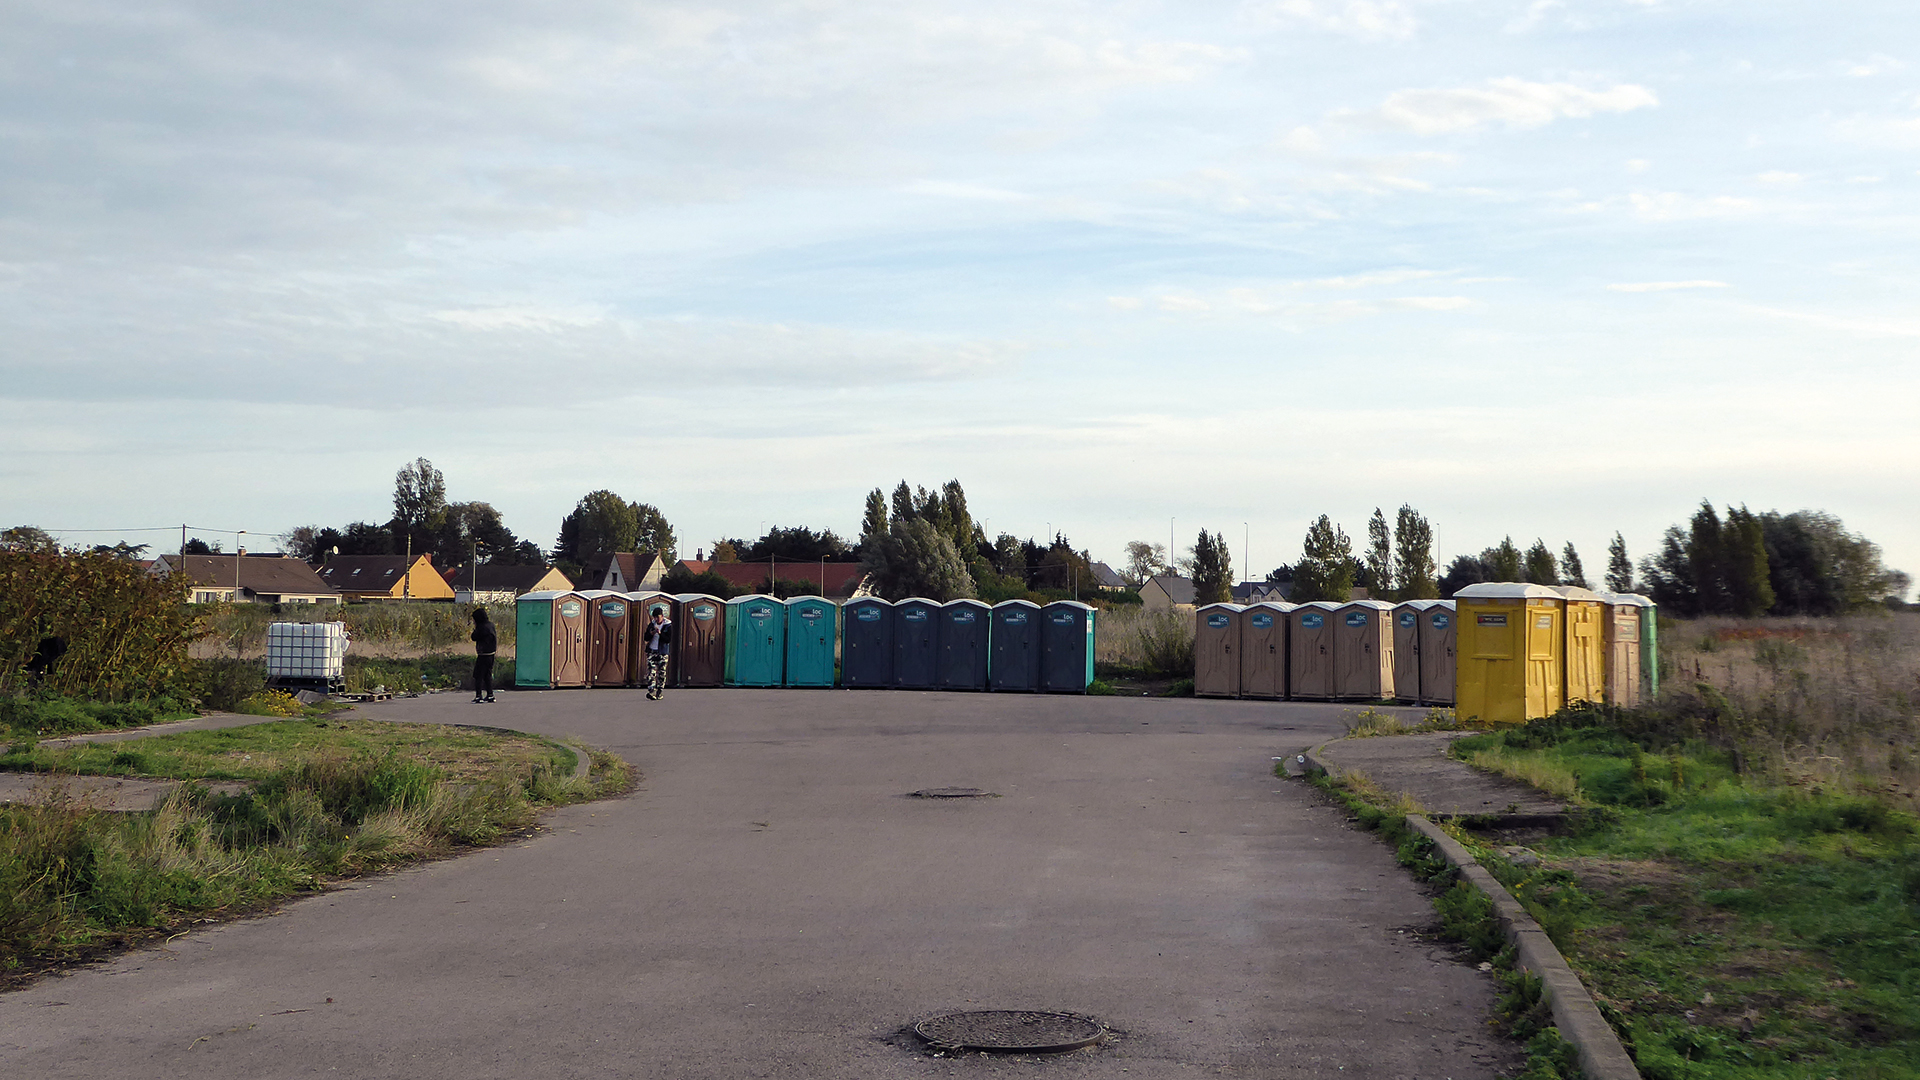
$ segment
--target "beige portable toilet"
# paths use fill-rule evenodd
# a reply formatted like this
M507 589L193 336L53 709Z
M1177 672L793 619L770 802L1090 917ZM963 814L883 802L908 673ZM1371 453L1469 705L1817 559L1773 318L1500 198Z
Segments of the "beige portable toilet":
M1429 601L1431 606L1420 613L1420 650L1421 660L1420 703L1432 705L1453 705L1455 701L1457 629L1455 623L1455 602L1451 600Z
M1520 724L1555 713L1562 706L1564 686L1562 667L1565 639L1562 627L1564 598L1552 588L1529 583L1491 582L1469 585L1456 592L1458 640L1456 678L1456 708L1462 720L1491 724Z
M1289 614L1289 666L1288 681L1291 699L1329 700L1335 697L1335 645L1334 614L1339 605L1325 601L1315 601L1299 606Z
M1588 589L1576 586L1557 586L1553 589L1564 598L1564 629L1565 633L1563 703L1570 704L1583 701L1597 704L1606 698L1606 623L1609 612L1603 597Z
M1194 673L1194 692L1196 696L1239 697L1241 693L1241 621L1239 617L1244 607L1231 603L1212 603L1195 610Z
M1280 602L1266 601L1247 606L1239 615L1241 623L1241 696L1250 698L1283 699L1287 694L1287 676L1289 663L1288 640L1289 614L1295 606Z
M1334 614L1335 632L1336 697L1349 699L1373 700L1394 697L1393 620L1394 604L1369 599L1352 601L1339 607Z
M1421 616L1428 607L1441 602L1436 600L1412 600L1399 602L1392 613L1393 629L1394 683L1396 700L1415 702L1420 701L1422 668L1420 642Z
M1642 702L1642 661L1641 644L1642 610L1654 606L1649 598L1636 594L1600 593L1606 607L1604 649L1606 656L1605 681L1605 700L1610 704L1623 707L1636 707Z

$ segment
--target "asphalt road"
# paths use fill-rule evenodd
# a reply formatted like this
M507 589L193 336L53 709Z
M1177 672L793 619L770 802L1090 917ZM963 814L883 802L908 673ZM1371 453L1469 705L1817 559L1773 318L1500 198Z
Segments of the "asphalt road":
M1515 1051L1486 1028L1495 985L1431 936L1433 909L1377 840L1355 830L1302 783L1274 778L1271 759L1340 732L1343 706L894 692L682 690L651 704L637 691L512 692L491 708L446 695L368 707L378 718L478 722L582 739L617 751L645 772L634 795L550 814L548 834L298 901L273 916L209 928L0 998L0 1075L37 1078L494 1077L935 1077L983 1075L1466 1078L1517 1072ZM1048 1008L1098 1016L1115 1034L1104 1046L1051 1058L931 1057L901 1028L930 1013L963 1008ZM925 801L906 793L944 786L983 788L998 797Z

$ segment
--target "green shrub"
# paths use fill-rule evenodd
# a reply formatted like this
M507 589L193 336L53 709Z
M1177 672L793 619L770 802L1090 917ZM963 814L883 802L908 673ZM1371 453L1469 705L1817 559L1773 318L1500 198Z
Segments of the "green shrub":
M210 710L229 712L236 711L245 700L266 689L266 670L263 662L242 660L233 658L214 658L196 662L198 691L196 695L202 707Z
M1170 697L1195 697L1194 680L1189 678L1175 680L1163 696Z
M167 701L90 702L55 696L0 697L0 731L11 734L60 735L146 726L170 718L189 714L188 710Z

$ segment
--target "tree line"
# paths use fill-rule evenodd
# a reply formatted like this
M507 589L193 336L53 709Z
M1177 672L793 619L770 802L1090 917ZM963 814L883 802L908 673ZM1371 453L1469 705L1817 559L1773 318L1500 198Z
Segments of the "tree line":
M1091 556L1058 532L1044 543L1002 532L992 539L971 515L963 487L956 478L932 490L900 482L889 495L875 487L866 498L860 535L855 552L876 594L889 599L918 596L941 601L975 597L990 602L1029 596L1091 595L1095 585Z
M1817 511L1752 513L1745 507L1728 507L1724 517L1705 499L1686 524L1666 528L1658 551L1640 562L1641 589L1663 608L1679 615L1789 616L1794 615L1834 615L1899 600L1912 584L1908 574L1885 567L1879 545L1848 530L1837 516ZM1615 534L1621 562L1627 565L1624 542ZM1634 580L1628 575L1621 591L1633 591ZM1615 586L1611 569L1608 587Z

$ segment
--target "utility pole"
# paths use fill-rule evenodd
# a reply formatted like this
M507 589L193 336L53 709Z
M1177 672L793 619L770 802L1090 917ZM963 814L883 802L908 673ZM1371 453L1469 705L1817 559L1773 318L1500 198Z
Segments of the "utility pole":
M243 538L246 530L238 530L236 534L235 571L234 579L235 587L233 598L234 602L238 603L241 597L240 586L240 560L244 555Z
M409 525L406 547L405 561L403 567L403 603L410 602L410 584L412 561L411 555L412 541L411 531Z
M1249 552L1250 544L1250 525L1243 521L1243 563L1242 572L1243 580L1251 583L1251 565ZM1248 597L1251 599L1251 592Z

